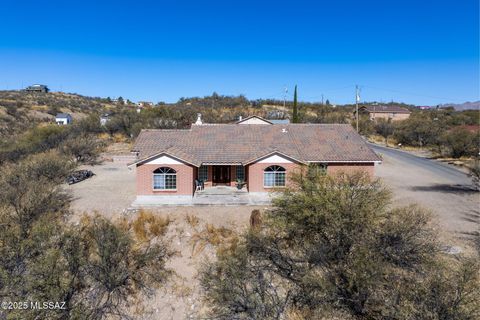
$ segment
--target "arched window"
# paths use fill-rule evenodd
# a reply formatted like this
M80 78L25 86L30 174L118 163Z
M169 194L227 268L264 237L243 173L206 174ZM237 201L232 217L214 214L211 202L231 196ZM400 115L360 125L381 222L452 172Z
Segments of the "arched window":
M264 170L264 187L284 187L285 185L285 181L286 171L284 167L273 165L268 167Z
M163 167L156 169L153 173L153 189L156 190L172 190L176 189L176 172L174 169L167 167Z

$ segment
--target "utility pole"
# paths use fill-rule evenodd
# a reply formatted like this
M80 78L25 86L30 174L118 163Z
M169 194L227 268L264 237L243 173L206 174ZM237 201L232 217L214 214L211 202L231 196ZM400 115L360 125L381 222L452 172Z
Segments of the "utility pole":
M358 85L356 85L355 88L355 92L356 110L356 128L357 134L359 131L359 118L358 103L360 99L358 87Z
M324 103L324 96L322 93L321 98L322 103L321 103L323 107Z
M284 97L283 106L285 110L286 107L286 98L288 91L288 89L285 85L284 92Z

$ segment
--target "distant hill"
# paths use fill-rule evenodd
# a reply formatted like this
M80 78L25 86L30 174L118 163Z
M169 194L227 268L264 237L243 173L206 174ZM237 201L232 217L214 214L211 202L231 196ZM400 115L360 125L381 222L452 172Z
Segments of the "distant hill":
M467 102L460 104L449 103L440 105L441 108L449 107L453 107L454 109L458 111L469 110L480 110L480 101L476 101L474 102Z
M81 119L91 114L104 112L117 107L112 102L105 99L81 96L81 95L58 92L42 93L34 93L22 91L0 91L0 136L5 135L9 135L24 131L30 127L43 123L53 123L56 113L70 113L75 120Z

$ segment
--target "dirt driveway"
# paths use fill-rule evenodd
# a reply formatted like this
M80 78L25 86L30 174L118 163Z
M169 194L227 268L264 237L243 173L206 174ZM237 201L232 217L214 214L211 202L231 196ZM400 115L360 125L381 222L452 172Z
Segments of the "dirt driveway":
M110 217L116 214L120 214L129 207L135 198L136 193L135 186L135 168L129 169L125 163L104 162L103 164L95 166L87 166L83 168L91 170L96 174L91 178L67 187L73 194L74 198L72 205L72 209L77 213L98 211L104 215Z
M415 156L404 152L375 146L374 150L383 156L383 163L376 167L376 176L383 179L386 185L390 187L393 192L395 204L404 205L411 203L417 203L432 210L439 224L443 229L461 237L472 232L479 231L480 225L480 193L473 190L470 178L462 172L450 166L431 160Z

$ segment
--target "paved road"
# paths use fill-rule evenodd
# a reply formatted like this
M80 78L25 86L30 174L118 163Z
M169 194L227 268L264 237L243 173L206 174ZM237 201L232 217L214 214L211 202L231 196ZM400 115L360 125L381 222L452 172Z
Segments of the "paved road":
M451 180L454 184L467 185L467 186L471 184L471 179L463 172L453 166L417 156L410 153L373 144L370 145L376 153L393 158L406 164L415 166L429 171L433 174L445 179Z
M382 163L375 168L376 176L382 179L387 186L392 190L395 205L404 206L412 203L416 203L431 210L440 226L445 230L460 238L479 230L480 222L480 193L473 190L471 180L466 174L452 166L417 156L401 151L371 144L371 146L383 159Z

